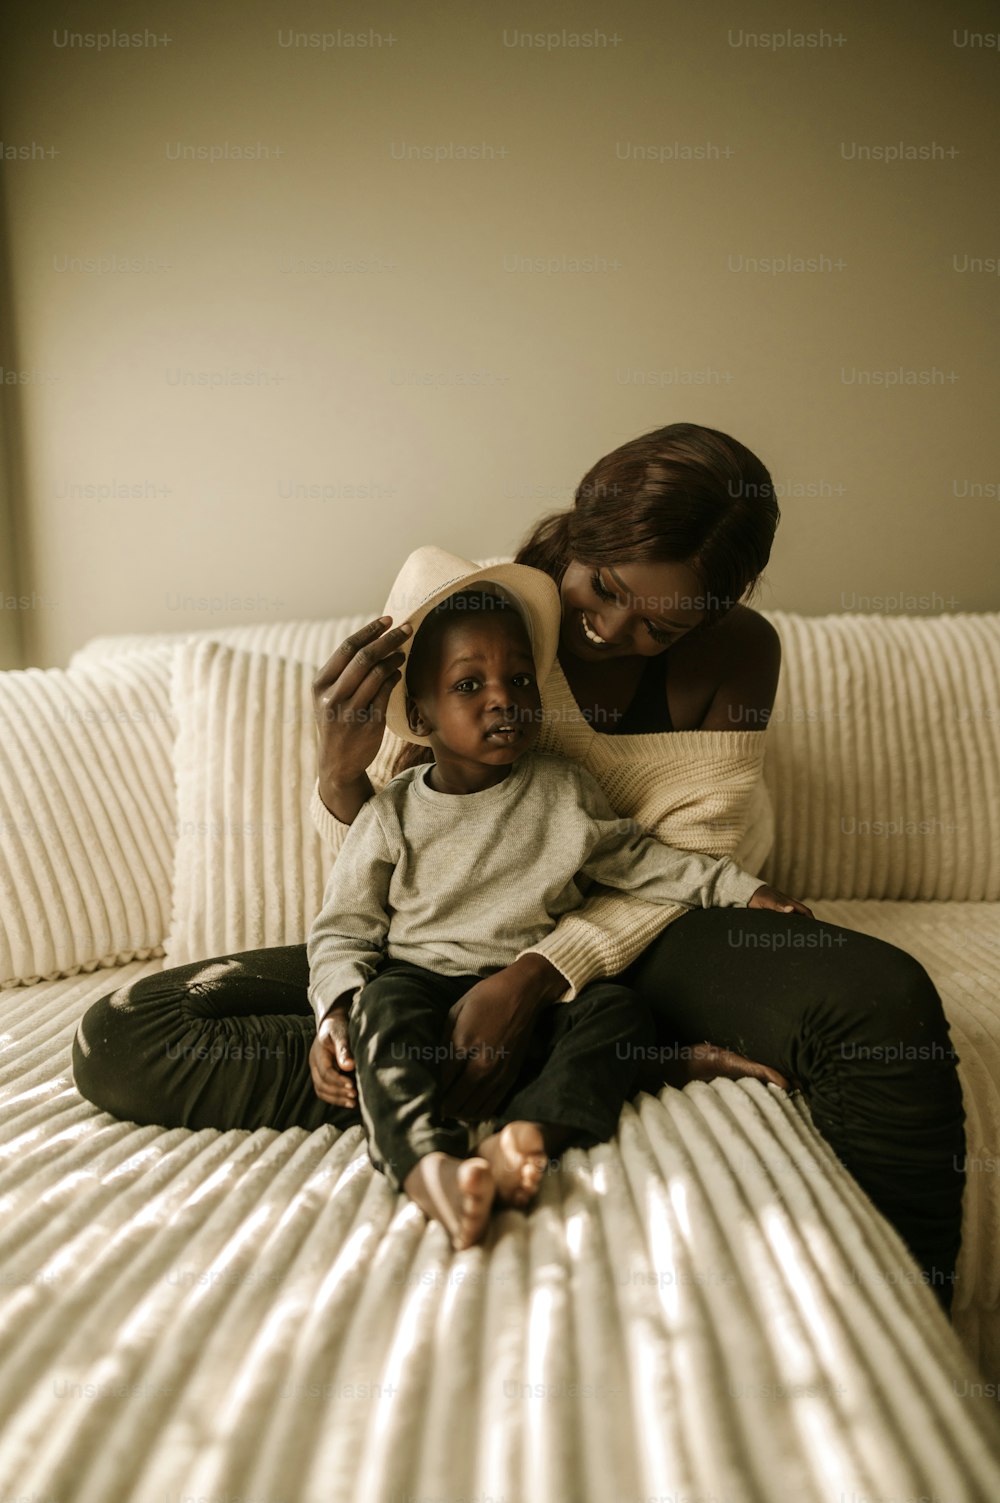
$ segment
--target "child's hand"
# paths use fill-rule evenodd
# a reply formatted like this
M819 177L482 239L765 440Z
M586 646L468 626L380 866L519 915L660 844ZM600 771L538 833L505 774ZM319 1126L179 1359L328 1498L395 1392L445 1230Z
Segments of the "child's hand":
M782 912L795 912L814 918L812 911L799 901L784 894L765 883L753 893L747 905L748 908L759 908Z
M345 1006L335 1006L320 1024L309 1054L309 1064L315 1093L323 1101L333 1106L354 1107L357 1103L357 1090L355 1081L347 1072L354 1072L355 1064L349 1048L347 1021L349 1008Z

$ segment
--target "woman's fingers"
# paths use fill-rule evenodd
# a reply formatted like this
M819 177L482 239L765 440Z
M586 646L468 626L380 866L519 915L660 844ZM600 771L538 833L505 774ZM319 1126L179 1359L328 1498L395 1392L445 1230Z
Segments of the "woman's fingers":
M365 645L386 635L390 617L380 617L356 631L339 643L330 657L318 672L314 681L314 689L319 691L329 687L340 677L345 667Z
M356 1105L356 1097L347 1092L343 1087L336 1084L330 1087L323 1086L314 1088L318 1098L331 1105L345 1107L351 1107Z
M318 774L321 786L331 790L358 784L381 747L385 731L385 714L389 696L400 679L404 653L400 650L411 630L409 623L387 630L388 617L380 617L344 640L312 681L313 709L318 735Z
M369 717L373 722L383 723L389 698L393 689L401 676L401 669L398 667L393 669L385 679L370 702L368 708Z
M748 906L786 913L799 913L805 916L815 917L810 909L797 900L768 885L764 884L753 893Z
M678 1063L673 1073L677 1078L669 1083L682 1085L694 1080L709 1081L717 1078L738 1079L751 1078L775 1085L788 1091L791 1082L778 1071L760 1062L752 1060L729 1049L714 1045L706 1041L690 1049L687 1056Z
M812 911L799 901L784 894L777 894L777 905L781 911L799 913L809 917L813 917Z
M382 686L386 676L399 669L404 655L400 650L410 634L409 623L388 630L383 617L352 634L341 643L320 670L313 682L313 692L318 706L342 705L354 700L362 686L366 687L368 703Z

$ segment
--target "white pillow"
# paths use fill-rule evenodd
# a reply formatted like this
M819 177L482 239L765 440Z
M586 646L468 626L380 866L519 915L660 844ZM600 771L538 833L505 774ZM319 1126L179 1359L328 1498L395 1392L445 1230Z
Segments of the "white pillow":
M170 912L174 838L173 725L169 694L171 650L159 647L68 670L37 668L0 673L0 986L31 984L161 954Z
M165 951L169 966L246 950L304 942L320 905L333 854L321 841L309 815L309 802L316 775L316 737L310 689L317 665L265 653L244 651L209 638L180 644L173 650L172 701L178 725L174 754L177 789L177 836L172 921Z
M836 899L997 901L1000 897L1000 613L902 617L848 614L815 618L769 611L783 642L782 674L768 732L764 774L775 807L775 844L762 875L796 896Z
M313 663L318 669L347 636L360 629L382 612L380 607L376 607L368 614L306 621L251 623L228 627L219 626L186 632L108 635L93 638L75 652L70 660L70 668L96 661L104 661L143 646L160 645L172 648L204 640L215 640L250 651L260 651Z

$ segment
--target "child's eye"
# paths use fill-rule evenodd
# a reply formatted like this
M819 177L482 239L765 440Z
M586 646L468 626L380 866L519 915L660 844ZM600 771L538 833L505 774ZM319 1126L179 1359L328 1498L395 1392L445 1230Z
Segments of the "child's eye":
M455 690L463 690L466 686L480 683L476 678L468 678L453 685ZM523 680L529 684L534 681L534 676L528 673L515 674L515 680Z

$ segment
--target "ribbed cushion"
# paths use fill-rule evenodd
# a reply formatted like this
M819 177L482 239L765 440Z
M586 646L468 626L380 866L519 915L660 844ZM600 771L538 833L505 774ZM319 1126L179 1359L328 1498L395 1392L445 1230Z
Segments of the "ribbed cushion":
M29 983L161 954L170 912L174 841L173 726L169 695L170 649L159 647L69 670L33 669L0 673L0 986Z
M765 774L775 809L776 839L762 874L784 890L809 897L994 901L1000 898L1000 614L894 618L844 615L814 618L776 612L768 614L783 640L783 668L768 737Z
M70 669L145 649L151 645L170 648L201 641L218 641L250 651L266 652L320 667L347 636L363 627L381 611L374 608L370 614L312 620L248 624L239 626L211 628L189 632L111 635L93 638L73 654L70 660Z
M323 845L309 816L309 798L315 781L316 739L311 690L315 664L262 652L247 652L207 638L173 648L171 695L176 718L177 838L172 921L165 951L169 965L243 950L303 942L321 901L332 854Z

